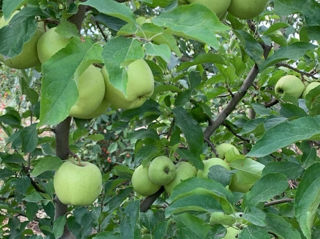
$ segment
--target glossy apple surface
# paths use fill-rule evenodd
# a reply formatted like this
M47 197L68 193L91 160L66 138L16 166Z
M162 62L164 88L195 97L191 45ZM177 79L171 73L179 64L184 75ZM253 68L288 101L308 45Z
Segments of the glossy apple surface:
M54 27L45 32L39 39L37 44L38 56L41 63L43 63L46 61L56 53L63 48L69 43L70 39L56 32L56 27Z
M179 162L176 166L176 175L173 181L172 181L168 184L164 186L165 189L168 194L171 194L175 186L179 184L183 181L189 178L195 177L197 172L196 168L194 166L187 162Z
M152 183L149 178L148 175L148 167L143 167L143 165L139 165L135 170L132 176L131 180L133 187L134 191L143 196L148 196L153 194L157 192L160 188L160 186Z
M104 78L99 68L92 65L90 65L80 76L77 80L77 84L79 96L76 102L72 107L70 111L70 116L82 119L90 119L92 115L97 109L100 105L105 95L105 83Z
M226 155L227 152L233 153L234 154L239 155L240 153L237 148L233 145L229 143L223 143L219 145L216 148L216 150L218 154L219 158L220 158L224 159Z
M232 0L228 10L229 14L230 13L234 16L243 19L251 19L259 15L266 7L268 0Z
M275 93L281 97L285 97L289 96L290 97L299 98L302 94L305 88L305 86L301 80L297 77L293 75L288 75L281 77L277 82L275 86Z
M203 170L199 170L197 174L198 177L208 178L209 171L212 166L219 165L224 167L229 170L230 170L230 168L227 162L219 158L210 158L212 159L205 160L203 161L204 165L204 169Z
M222 18L225 14L230 6L231 0L187 0L191 3L195 3L203 5L210 9L213 12L220 18Z
M95 165L91 163L87 162L81 162L80 166L77 161L70 159L62 164L56 172L54 176L54 186L55 192L60 201L65 204L78 205L88 205L92 203L96 200L100 193L102 188L102 176L99 168Z
M173 181L176 175L176 169L171 159L165 156L159 156L154 159L151 162L149 166L148 173L149 178L151 182L157 185L165 185Z
M154 80L152 72L150 68L144 60L140 59L135 61L128 65L127 70L127 77L126 95L112 85L110 81L109 76L105 68L103 70L103 74L105 78L107 83L106 88L106 101L114 108L130 109L139 107L153 94L154 88Z

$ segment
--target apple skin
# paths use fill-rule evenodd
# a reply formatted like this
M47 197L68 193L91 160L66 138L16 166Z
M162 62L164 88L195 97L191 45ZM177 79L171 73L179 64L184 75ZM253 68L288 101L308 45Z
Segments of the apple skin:
M213 12L220 18L222 18L225 14L230 6L231 0L188 0L189 3L195 3L200 4L205 6Z
M173 181L176 176L176 169L171 159L165 156L158 156L152 160L149 166L148 173L149 178L151 182L155 184L160 186L168 184L172 181Z
M152 183L149 178L148 175L148 167L144 167L143 165L139 165L135 170L132 176L131 180L133 187L134 191L143 196L148 196L153 194L157 192L160 188L160 186Z
M306 95L313 89L319 86L320 84L320 82L311 82L311 83L307 85L303 93L303 98L306 98Z
M56 32L56 27L54 27L45 32L39 39L37 44L38 56L41 63L43 63L46 61L56 53L63 48L68 44L71 38L67 38L64 36Z
M240 153L237 148L233 145L228 143L223 143L221 144L217 146L216 145L216 150L218 154L219 158L220 158L224 159L227 152L229 151L233 151L234 154L239 155L240 155Z
M70 111L70 116L82 119L91 119L91 114L95 112L95 111L100 105L105 95L105 85L104 78L102 74L100 69L92 65L91 65L76 79L79 94L78 98L76 102L72 107Z
M246 172L240 171L238 171L234 174L233 174L230 185L229 184L229 189L234 192L240 192L245 193L249 191L250 189L259 178L259 177L256 176Z
M199 170L197 174L198 177L207 178L208 178L209 171L211 167L215 165L219 165L224 167L229 170L230 170L230 168L227 162L219 158L210 158L212 159L205 160L203 161L204 165L204 169L203 170Z
M116 109L120 108L125 109L131 109L139 107L153 94L154 88L154 79L153 74L150 68L146 62L142 59L138 59L129 64L127 68L127 77L126 96L121 91L117 89L111 84L107 71L104 66L103 71L102 71L106 81L106 100L112 107Z
M212 212L210 216L210 224L212 225L219 224L231 226L232 225L236 222L236 218L230 215L227 215L223 212Z
M266 7L268 0L232 0L228 10L228 12L232 14L232 15L241 19L251 19L259 15Z
M37 43L39 39L43 33L43 24L38 24L38 27L36 31L30 40L24 44L21 51L19 55L15 56L14 57L5 59L3 56L0 56L0 60L6 65L12 68L20 69L24 69L36 66L40 64L40 62L38 58L37 47ZM8 20L5 20L3 16L0 19L0 28L4 27L4 26L8 25L11 19L18 11L15 11Z
M175 186L179 184L183 181L189 178L195 177L197 172L196 168L194 166L187 162L179 162L176 166L176 176L173 181L172 181L168 184L164 186L166 192L170 195L172 192Z
M301 80L297 77L293 75L288 75L281 77L277 82L275 86L275 93L281 97L285 97L287 96L297 98L299 98L303 92L305 88L305 86Z
M78 162L72 159L69 159L61 165L55 173L54 178L54 186L55 192L60 201L65 204L77 205L79 206L88 205L92 203L96 200L100 193L102 188L102 176L100 171L98 167L92 163L86 162L81 162L81 166L79 166Z

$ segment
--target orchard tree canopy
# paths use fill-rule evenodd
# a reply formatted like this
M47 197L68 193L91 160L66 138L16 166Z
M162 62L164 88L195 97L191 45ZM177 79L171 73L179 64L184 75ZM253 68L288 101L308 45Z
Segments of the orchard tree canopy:
M1 0L0 20L0 237L11 239L70 238L83 239L220 239L320 239L320 80L320 0L310 0L76 0Z

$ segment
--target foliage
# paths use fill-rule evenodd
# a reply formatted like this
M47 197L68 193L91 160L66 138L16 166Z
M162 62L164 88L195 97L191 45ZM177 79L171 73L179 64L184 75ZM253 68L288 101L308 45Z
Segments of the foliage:
M0 109L0 138L5 134L5 146L0 145L0 238L60 238L66 225L76 238L126 238L184 238L224 238L227 227L221 224L209 225L211 212L223 212L237 218L233 228L239 229L239 238L308 238L319 238L320 232L319 141L319 103L320 87L315 88L303 99L279 99L273 89L279 77L290 74L301 78L305 84L319 79L320 2L315 0L274 0L269 2L266 10L256 18L247 21L238 19L229 14L221 20L203 5L182 5L175 1L163 8L153 7L151 0L136 0L128 2L110 0L66 1L39 1L1 0L3 16L7 17L23 5L22 10L13 18L8 27L0 28L0 54L6 56L17 55L36 29L37 20L50 28L60 23L60 31L74 36L74 26L67 20L79 10L85 10L80 37L73 37L69 44L39 68L19 71L0 65L0 104L6 104L5 110ZM151 98L138 108L125 111L110 109L100 116L91 120L72 119L69 135L69 148L75 156L94 163L101 169L103 176L103 190L98 199L87 207L68 206L66 215L55 218L57 207L53 186L53 173L63 162L56 154L56 125L65 120L78 95L74 77L82 72L85 66L92 63L108 68L112 85L125 93L127 79L124 70L129 63L140 58L146 59L154 75L156 87ZM160 155L167 155L175 162L188 161L198 169L203 169L203 159L216 157L215 146L225 142L234 144L243 155L228 155L233 174L241 172L254 178L255 183L247 193L233 192L224 186L231 180L230 172L212 166L208 178L191 178L178 185L169 196L160 190L158 197L143 198L133 191L130 181L133 170L141 164L147 165L152 159ZM148 210L141 210L146 204Z

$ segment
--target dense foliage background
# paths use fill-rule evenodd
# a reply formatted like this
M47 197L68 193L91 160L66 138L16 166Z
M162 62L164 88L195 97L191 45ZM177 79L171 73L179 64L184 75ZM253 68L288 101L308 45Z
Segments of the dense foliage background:
M178 6L178 0L163 8L150 6L151 0L134 0L122 3L111 0L91 0L81 3L77 1L31 1L1 1L3 15L8 16L24 4L20 22L16 23L14 37L0 30L0 54L18 49L17 41L36 24L35 17L51 28L58 23L65 24L67 31L74 28L67 21L74 14L81 19L70 21L81 24L82 41L76 39L67 47L77 50L67 58L70 63L55 61L51 66L62 70L50 74L50 65L41 69L15 70L1 64L0 71L0 231L0 238L72 238L64 232L65 224L76 238L156 238L202 238L224 238L227 226L219 224L209 225L210 212L221 210L238 218L233 227L239 230L238 239L291 238L320 238L319 204L320 200L320 162L319 158L320 112L320 86L304 99L280 99L274 92L274 86L281 76L292 74L302 79L305 84L319 80L320 2L315 0L271 0L262 14L251 20L240 20L229 14L221 21L205 7L194 5ZM52 180L55 171L63 162L56 154L56 125L65 122L69 111L77 96L74 92L73 79L62 78L62 72L67 71L73 76L84 57L94 57L107 66L145 57L155 76L155 90L153 96L139 108L125 111L109 109L106 113L92 120L72 119L67 144L73 153L98 165L103 173L103 191L95 203L87 207L66 207L62 216L58 214ZM169 197L166 193L144 198L133 192L130 181L133 170L142 163L146 164L159 155L167 155L176 162L187 160L200 170L203 166L202 160L216 156L215 146L225 142L232 143L245 155L263 164L264 169L252 189L246 193L232 192L221 185L232 176L226 170L216 176L214 166L208 180L195 178L185 182ZM255 172L255 163L233 165L233 171ZM102 57L93 56L99 46L103 47ZM49 102L64 102L63 107L56 107ZM67 91L59 91L64 84L69 86ZM158 35L164 35L162 41L157 40Z

